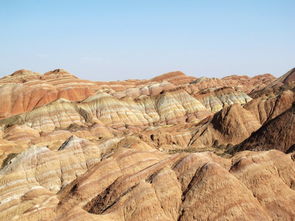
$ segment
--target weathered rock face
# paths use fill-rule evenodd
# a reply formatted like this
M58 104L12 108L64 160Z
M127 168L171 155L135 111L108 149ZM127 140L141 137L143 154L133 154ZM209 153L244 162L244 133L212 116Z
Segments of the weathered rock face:
M85 219L96 220L190 220L194 219L205 220L212 220L223 218L230 220L244 219L259 220L275 220L279 217L289 220L295 215L294 205L295 201L294 183L295 179L294 162L290 155L286 155L278 151L255 153L246 152L240 153L231 159L220 158L209 152L189 154L164 154L135 139L132 145L124 147L130 140L115 138L96 146L86 141L72 136L56 151L51 151L44 147L33 147L11 159L1 171L1 183L5 185L0 189L1 205L1 220L81 220ZM111 155L103 159L110 150Z
M197 126L192 139L189 145L196 148L209 146L218 147L238 144L245 140L253 133L260 128L261 129L270 121L291 108L295 100L294 88L287 87L278 91L274 91L270 94L262 94L261 96L251 100L244 105L236 104L223 108L220 112L218 112L212 117ZM281 133L285 134L283 137L279 136L279 132L275 125L272 133L278 135L276 136L277 142L283 139L290 140L286 142L292 146L294 143L294 134L291 132L293 126L282 128ZM262 146L270 146L264 142L270 137L263 134L264 140L259 138L258 139ZM266 149L279 149L283 151L280 147L280 145L275 145ZM286 134L290 134L289 138L284 137ZM292 123L292 117L289 117L291 125ZM255 149L254 147L250 148L248 149ZM242 151L244 149L240 147Z
M0 118L6 118L12 115L23 113L44 105L56 100L62 98L72 101L81 101L94 94L99 90L104 89L108 93L118 98L127 97L138 97L142 95L152 96L157 95L164 91L179 87L184 87L190 93L194 93L202 89L213 87L217 88L225 86L237 86L238 76L235 80L229 79L214 79L212 84L208 83L204 84L205 80L192 84L189 83L196 81L196 78L187 76L181 72L172 72L147 80L134 80L111 82L94 82L80 79L62 69L56 69L56 70L48 72L43 75L27 70L20 70L10 75L0 79ZM255 85L261 84L274 79L270 76L268 77L263 77L259 80L251 80L247 81L249 85L248 90ZM236 100L232 103L240 102Z
M147 220L179 220L184 221L201 220L293 220L295 216L295 162L294 94L293 70L277 79L268 74L254 77L240 76L230 76L222 79L212 78L198 78L187 76L181 72L172 72L147 80L132 80L112 82L95 82L82 80L61 69L42 74L21 70L0 80L0 220L40 221L45 220L63 221L74 220L128 221Z
M193 81L191 83L189 86L193 91L197 91L202 90L208 88L214 88L231 87L235 87L248 94L248 93L256 91L261 89L273 82L276 78L273 76L269 74L263 74L265 75L260 75L250 78L252 77L244 76L229 76L221 79L217 78L200 78Z
M291 152L295 150L295 103L293 103L293 106L289 109L273 119L269 121L251 135L250 137L233 149L234 151L249 150L269 150L275 148L284 152Z
M222 109L227 106L237 103L238 104L245 104L248 102L252 100L253 99L246 94L246 93L239 91L238 91L231 87L223 87L225 88L211 89L206 89L201 91L197 94L195 94L195 98L199 100L204 104L206 108L210 109L212 112L216 112Z
M295 68L292 69L284 75L283 76L282 78L281 76L281 81L284 83L290 83L295 81Z
M239 104L235 104L221 110L221 111L217 113L207 121L197 127L195 133L192 138L190 145L195 148L206 147L219 147L220 145L237 144L241 142L248 137L262 125L260 123L251 112L245 109Z
M267 88L270 87L274 87L275 85L279 85L291 83L295 81L295 68L292 69L282 76L274 81L270 84L269 84Z
M295 101L295 90L293 89L291 90L287 89L289 90L284 90L278 93L275 93L268 96L262 95L262 96L252 100L244 106L244 108L252 112L256 117L262 124L269 120L274 118L291 107L293 102Z
M171 124L180 122L193 121L198 121L211 114L210 112L203 104L183 90L180 89L175 91L168 91L154 97L144 97L134 100L130 99L122 100L103 92L100 92L93 96L89 97L82 102L78 103L74 103L64 99L60 99L49 104L33 110L33 111L2 120L0 123L7 125L24 124L34 129L44 132L55 130L57 128L66 128L72 124L84 125L92 123L99 122L114 128L127 128L131 126L145 127L151 125Z
M84 99L95 93L97 86L94 82L81 80L63 70L59 69L54 71L46 73L42 75L28 71L19 71L9 76L0 79L0 94L1 98L0 103L0 119L24 112L30 111L35 108L49 103L59 98L63 98L75 101Z
M229 76L222 79L231 82L233 82L234 86L239 87L245 92L248 93L256 91L261 89L267 86L275 80L276 78L270 74L265 74L261 75L258 75L253 77L243 76L236 76L238 75Z
M171 72L155 77L150 80L159 82L166 81L167 81L173 84L177 85L181 85L187 83L189 83L197 79L195 77L187 76L183 73L179 71L175 71L177 72Z

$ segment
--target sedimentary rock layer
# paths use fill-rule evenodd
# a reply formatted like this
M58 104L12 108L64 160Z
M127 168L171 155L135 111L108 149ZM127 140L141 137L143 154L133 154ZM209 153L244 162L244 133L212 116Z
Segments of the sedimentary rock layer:
M80 101L94 94L99 90L103 89L108 93L118 98L127 97L138 97L142 95L159 95L162 91L180 87L184 87L190 93L195 93L200 90L212 87L217 88L228 86L232 86L243 85L246 81L248 84L247 91L254 88L254 86L264 84L274 79L272 76L262 76L253 80L249 78L240 82L242 78L216 79L208 79L208 81L201 80L197 82L196 78L187 76L181 72L173 72L158 76L149 80L134 80L110 82L97 82L82 80L62 69L56 69L56 70L48 72L43 75L27 70L20 70L10 75L0 79L0 119L25 112L30 111L35 108L42 106L58 99L63 98L72 101Z
M221 158L211 153L177 154L170 155L159 152L137 139L129 140L117 138L111 139L97 146L75 137L71 137L56 151L51 151L44 147L33 147L11 159L1 171L1 185L0 189L1 205L1 220L81 220L85 219L94 220L190 220L194 219L203 220L213 220L223 218L230 220L276 220L280 217L289 221L295 214L294 206L295 200L294 182L295 178L294 162L291 156L278 151L260 152L242 152L230 159Z
M215 220L292 220L295 216L295 177L294 78L294 69L277 79L268 74L254 77L240 76L231 76L220 79L190 77L179 71L165 74L146 80L132 80L112 82L97 82L82 80L60 68L41 75L24 69L0 79L0 220L41 221L95 220L106 221L170 220L168 221Z
M295 149L295 103L293 103L293 106L289 109L273 119L269 121L264 125L256 131L248 138L243 142L237 146L233 148L233 151L250 150L265 150L276 149L280 150L284 152L293 152Z

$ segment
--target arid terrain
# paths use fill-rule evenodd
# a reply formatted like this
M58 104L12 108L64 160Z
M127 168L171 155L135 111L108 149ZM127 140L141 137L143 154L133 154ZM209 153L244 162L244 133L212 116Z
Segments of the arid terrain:
M253 77L235 75L221 78L191 77L179 71L163 74L147 80L135 80L100 82L82 80L62 69L58 69L42 74L26 70L19 70L0 79L0 220L39 221L91 221L182 221L245 220L249 221L278 220L291 221L295 219L295 68L278 78L270 74L264 74Z

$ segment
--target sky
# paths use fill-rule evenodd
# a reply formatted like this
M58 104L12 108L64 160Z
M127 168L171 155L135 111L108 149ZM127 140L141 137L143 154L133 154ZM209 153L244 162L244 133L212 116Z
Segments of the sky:
M269 73L280 76L295 66L295 0L290 0L0 0L0 77L10 74L19 69L27 69L41 73L59 68L63 68L80 78L99 81L149 78L167 72L179 70L196 77L221 77L234 74L254 76L258 74Z

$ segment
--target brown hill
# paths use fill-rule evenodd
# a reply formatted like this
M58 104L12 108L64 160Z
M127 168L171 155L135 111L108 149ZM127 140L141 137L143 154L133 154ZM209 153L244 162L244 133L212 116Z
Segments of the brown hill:
M273 82L271 85L280 84L278 83L285 84L290 83L294 81L295 81L295 68L294 68L290 70L285 74Z
M0 182L0 220L42 221L95 220L107 221L174 220L188 221L193 220L292 220L295 215L295 175L294 114L295 92L292 77L292 72L277 80L271 75L267 74L253 77L243 76L231 76L220 79L216 78L199 78L187 76L181 72L172 72L147 80L133 80L106 82L97 82L82 80L62 69L59 69L42 74L21 70L0 80Z
M295 178L294 163L290 156L278 151L260 152L242 152L230 159L218 157L212 153L176 154L170 155L156 151L146 144L135 138L113 138L98 145L80 138L72 137L65 142L57 151L52 151L45 147L33 147L9 160L1 171L1 183L5 184L5 188L0 188L0 220L125 220L191 220L193 216L201 220L213 220L226 218L228 220L275 220L279 217L286 220L291 220L295 215L294 205L295 199L294 182Z
M203 89L211 87L237 85L238 77L234 80L235 81L218 79L218 83L209 84L202 82L192 85L188 84L196 79L196 78L188 76L181 72L172 72L164 74L149 80L135 80L104 82L95 82L86 80L82 80L62 69L58 69L48 72L43 75L27 70L19 70L10 75L0 79L0 119L25 112L33 110L34 108L42 106L60 98L64 98L71 101L81 101L94 94L98 91L102 89L106 90L108 93L116 97L138 97L142 95L158 95L164 90L180 87L186 87L187 92L191 94L199 90L198 87ZM248 85L248 89L265 81L265 78L261 78L260 82L256 81ZM272 80L272 77L267 78Z
M248 138L243 142L234 148L234 151L249 150L264 150L277 149L287 153L294 151L295 143L295 103L293 103L292 107L283 113L273 119L269 121L256 131Z
M255 98L263 96L269 96L280 93L282 91L289 90L293 90L294 92L295 84L295 68L293 68L285 74L277 79L273 81L264 87L263 87L259 90L255 90L250 93L249 95L253 98Z

